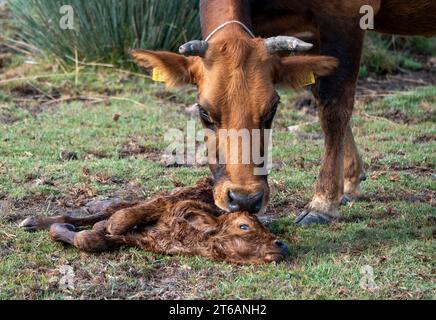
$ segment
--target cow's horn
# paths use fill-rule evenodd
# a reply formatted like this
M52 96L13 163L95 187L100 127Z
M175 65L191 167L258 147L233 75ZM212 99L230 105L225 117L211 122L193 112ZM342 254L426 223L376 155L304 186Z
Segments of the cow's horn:
M208 48L208 44L206 41L200 40L194 40L186 43L179 47L179 53L188 56L199 56L203 57L205 54Z
M273 53L279 51L305 51L310 50L313 46L313 44L308 43L301 40L297 38L289 36L276 36L278 37L273 37L265 39L265 44L269 53Z

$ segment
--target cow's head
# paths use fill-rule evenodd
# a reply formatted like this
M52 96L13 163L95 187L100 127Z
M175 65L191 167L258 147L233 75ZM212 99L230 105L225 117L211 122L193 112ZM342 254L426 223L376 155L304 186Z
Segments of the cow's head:
M254 170L265 165L254 160L253 153L265 156L266 146L264 142L265 129L270 129L279 103L279 97L275 89L276 85L280 84L291 87L299 87L309 75L323 76L332 72L338 63L335 58L323 56L292 56L282 57L277 54L278 51L300 51L309 49L311 45L292 37L279 37L267 39L256 38L252 39L237 37L232 39L216 40L210 43L198 41L189 42L180 48L181 55L170 52L135 50L131 53L135 62L142 67L149 69L154 68L158 70L168 86L172 87L190 84L196 85L198 89L198 102L200 118L205 128L216 133L215 138L207 137L207 143L211 151L213 143L216 147L216 152L209 154L209 165L214 177L214 197L216 205L226 211L245 210L252 213L260 212L266 205L269 199L269 191L266 172L260 174ZM244 138L248 131L249 138L248 146L238 142L238 135ZM236 133L236 150L235 140L226 135L226 130L230 133ZM255 139L255 134L259 134L259 139Z

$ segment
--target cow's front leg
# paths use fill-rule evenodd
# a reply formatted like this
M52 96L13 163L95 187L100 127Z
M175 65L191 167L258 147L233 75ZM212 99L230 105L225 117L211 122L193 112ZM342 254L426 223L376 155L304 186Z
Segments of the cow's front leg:
M321 54L335 57L339 59L339 65L337 70L333 75L321 78L314 90L314 94L318 101L320 122L325 136L323 158L319 175L316 183L315 194L311 201L294 222L299 225L326 224L340 218L337 212L344 190L344 155L347 151L348 155L354 154L353 148L345 147L346 140L350 139L348 130L354 102L355 89L359 67L364 33L359 27L358 20L339 21L332 19L320 23Z

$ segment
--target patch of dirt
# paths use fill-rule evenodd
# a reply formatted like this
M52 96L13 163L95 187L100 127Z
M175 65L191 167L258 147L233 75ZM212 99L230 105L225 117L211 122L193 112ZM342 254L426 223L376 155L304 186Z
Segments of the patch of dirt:
M34 86L29 83L25 83L17 86L11 89L11 94L18 98L24 98L36 100L43 99L43 98L47 99L57 99L61 97L61 93L56 88L52 88L48 93L43 92L43 91L35 86Z
M12 59L12 54L8 53L1 53L2 51L2 47L0 44L0 70L8 66L10 63Z
M436 141L436 134L423 134L425 135L421 135L413 139L413 142L416 143L426 143Z
M378 160L373 160L370 165L367 169L371 174L372 177L376 178L381 175L385 175L391 173L400 172L404 172L415 176L424 177L432 177L436 175L436 171L430 165L424 166L410 166L406 165L394 164L387 165L379 163Z
M436 216L432 215L433 216L428 216L427 219L426 223L428 227L429 226L436 226Z
M69 161L78 160L78 156L77 152L74 151L64 150L62 151L61 151L59 155L59 159L62 161Z
M94 150L91 150L87 151L87 156L94 158L101 159L111 158L112 156L108 153L102 151Z
M386 110L382 113L377 116L383 117L392 121L396 123L405 124L414 124L429 121L434 121L432 120L436 118L436 111L432 111L424 114L417 117L412 117L412 118L406 115L400 110L396 108L391 108Z
M317 105L316 101L313 96L310 92L305 92L296 97L293 108L300 112L301 114L315 116L317 115Z
M161 150L143 145L134 140L133 140L122 146L118 152L119 158L138 157L153 161L160 161L162 152Z
M429 64L429 67L417 72L411 72L403 74L393 75L381 75L383 76L372 75L364 79L360 79L358 82L356 94L356 99L365 103L379 99L385 97L383 96L394 94L399 91L410 91L420 87L434 85L436 85L436 67L431 67Z
M0 124L4 124L9 125L13 124L19 121L20 119L20 118L13 115L7 112L3 112L5 111L1 112L0 113Z
M211 290L216 286L211 279L211 277L217 277L217 270L212 271L207 268L200 270L192 270L190 266L180 264L175 259L170 262L165 264L157 264L153 270L149 279L147 279L147 290L139 293L130 298L140 299L163 300L173 300L199 298L202 292ZM192 279L195 279L195 283L192 283Z
M15 223L20 221L29 216L34 215L40 214L49 210L57 211L55 205L50 198L47 199L37 196L33 197L29 197L18 200L12 200L8 199L0 200L0 222L9 223Z
M382 193L378 193L369 195L362 195L359 200L371 203L372 202L378 202L387 203L391 202L398 201L409 203L428 203L433 206L436 206L436 192L429 190L425 190L415 194L403 192L396 192L395 194L391 194L387 195Z
M180 99L180 96L175 94L168 91L165 91L161 90L163 91L158 91L153 94L153 95L159 99L165 100L167 102L171 102L180 104L184 102Z
M411 119L398 109L394 108L391 108L385 111L381 114L379 115L394 122L399 123L406 124L404 123L409 123Z

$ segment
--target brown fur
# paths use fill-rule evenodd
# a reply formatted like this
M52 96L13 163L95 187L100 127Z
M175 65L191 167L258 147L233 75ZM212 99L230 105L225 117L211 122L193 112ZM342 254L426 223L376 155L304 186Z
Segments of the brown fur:
M123 245L140 247L144 250L167 254L199 255L214 259L243 264L250 263L256 264L282 260L286 254L277 244L277 238L273 235L254 217L245 212L236 212L226 215L213 204L211 179L203 179L196 186L178 189L169 194L158 196L146 201L131 203L120 203L109 206L104 212L83 218L74 218L62 216L48 217L35 217L27 219L21 223L22 227L34 230L50 229L50 235L53 240L66 242L84 251L99 252L113 249ZM93 225L93 229L76 232L65 223L77 226ZM244 224L248 226L249 230L243 230L239 227Z

